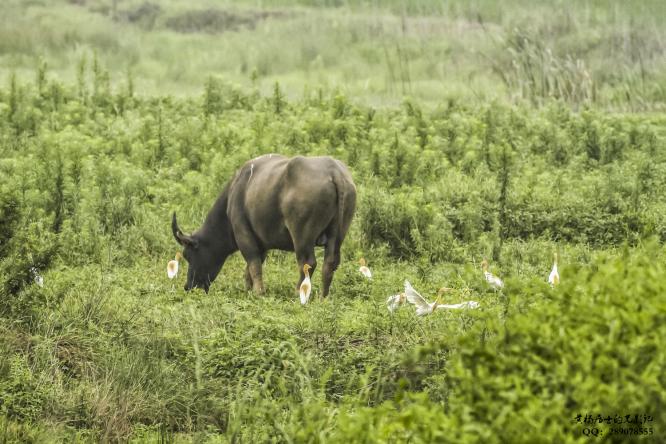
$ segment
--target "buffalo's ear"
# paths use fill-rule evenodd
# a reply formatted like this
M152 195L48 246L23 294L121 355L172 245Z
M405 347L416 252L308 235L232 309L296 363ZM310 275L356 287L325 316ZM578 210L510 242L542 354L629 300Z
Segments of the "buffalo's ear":
M183 233L178 226L176 217L176 213L174 211L172 218L172 231L175 238L177 242L181 245L186 246L190 246L196 248L197 244L196 240L190 236Z

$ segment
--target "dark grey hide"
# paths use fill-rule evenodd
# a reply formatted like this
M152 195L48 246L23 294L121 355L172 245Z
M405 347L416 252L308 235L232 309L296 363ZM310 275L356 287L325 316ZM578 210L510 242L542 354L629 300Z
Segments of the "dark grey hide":
M295 252L300 272L297 289L304 277L303 264L308 263L314 272L316 265L314 245L322 245L325 249L322 277L324 297L328 294L333 275L340 262L340 248L354 215L356 198L356 189L347 167L341 162L329 157L298 157L291 158L270 154L249 161L242 166L224 189L208 214L202 228L187 236L179 229L174 211L172 223L174 237L184 248L183 255L189 264L185 289L202 288L207 292L229 255L239 250L247 263L245 277L246 288L263 294L262 265L268 250L275 249Z

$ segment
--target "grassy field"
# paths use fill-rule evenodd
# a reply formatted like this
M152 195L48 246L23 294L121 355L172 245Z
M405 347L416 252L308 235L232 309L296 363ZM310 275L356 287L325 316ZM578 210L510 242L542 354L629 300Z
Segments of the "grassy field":
M214 0L176 1L118 0L114 9L112 0L5 0L0 8L0 80L13 72L30 77L42 59L48 63L51 72L74 83L78 64L89 63L95 50L101 63L108 68L113 83L123 83L128 74L134 77L137 90L144 94L197 95L206 78L213 73L244 87L255 87L267 94L278 80L289 98L301 97L305 89L331 88L372 105L397 105L406 95L433 106L448 96L482 103L494 99L542 103L555 97L578 106L590 102L609 108L631 110L663 110L666 99L666 6L661 0L631 1L550 2L517 0L497 2L487 0L442 2L426 1L236 1Z
M52 1L6 1L0 8L0 362L0 443L11 442L467 442L661 442L666 432L664 406L666 355L666 199L665 28L662 2L503 2L501 9L493 2L185 1ZM165 266L178 250L169 223L174 210L186 232L198 228L222 187L244 161L264 153L335 156L349 165L358 189L358 208L329 297L319 301L320 271L315 272L313 301L302 307L293 291L298 274L294 254L272 252L265 263L266 296L245 292L241 255L232 256L209 292L184 292L185 272L169 281ZM410 306L389 314L385 298L401 291L406 278L431 301L440 286L454 287L444 302L479 301L479 310L441 311L419 319ZM499 292L487 287L479 264L486 257L507 286ZM562 284L552 289L546 282L555 250L559 253ZM368 281L357 272L359 258L366 257L374 277ZM43 277L43 287L35 283L32 267ZM625 415L639 415L639 424L626 422Z

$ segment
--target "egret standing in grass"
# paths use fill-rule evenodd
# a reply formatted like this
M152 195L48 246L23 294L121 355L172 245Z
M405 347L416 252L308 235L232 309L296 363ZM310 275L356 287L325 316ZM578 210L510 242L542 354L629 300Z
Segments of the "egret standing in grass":
M36 284L40 287L43 287L43 277L39 274L39 270L35 267L30 267L30 271L35 283Z
M554 252L554 263L548 279L549 284L553 287L559 284L560 280L560 276L559 276L557 263L558 259L558 255L557 252Z
M359 261L360 266L359 268L359 272L364 276L369 279L373 278L372 277L372 274L370 270L367 266L366 261L363 257Z
M305 305L308 301L311 293L311 282L309 272L311 266L307 263L303 265L303 271L305 276L300 286L299 292L301 305Z
M485 258L482 262L482 268L484 275L485 279L489 285L495 289L503 288L504 284L502 280L498 277L488 271L489 264Z
M169 279L173 279L177 274L179 270L179 262L182 257L181 253L177 252L175 256L175 259L169 261L167 265L167 276L168 274Z
M393 295L388 298L386 302L387 304L388 310L392 313L405 303L407 299L405 293L401 293L399 294Z

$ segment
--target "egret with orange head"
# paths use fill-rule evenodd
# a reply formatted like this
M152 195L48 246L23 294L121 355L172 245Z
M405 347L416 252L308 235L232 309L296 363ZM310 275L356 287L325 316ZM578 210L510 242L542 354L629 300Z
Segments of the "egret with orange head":
M302 305L305 305L308 301L310 297L312 287L310 278L309 273L309 269L310 271L311 267L308 263L303 265L303 270L305 277L301 283L299 291L300 301Z

